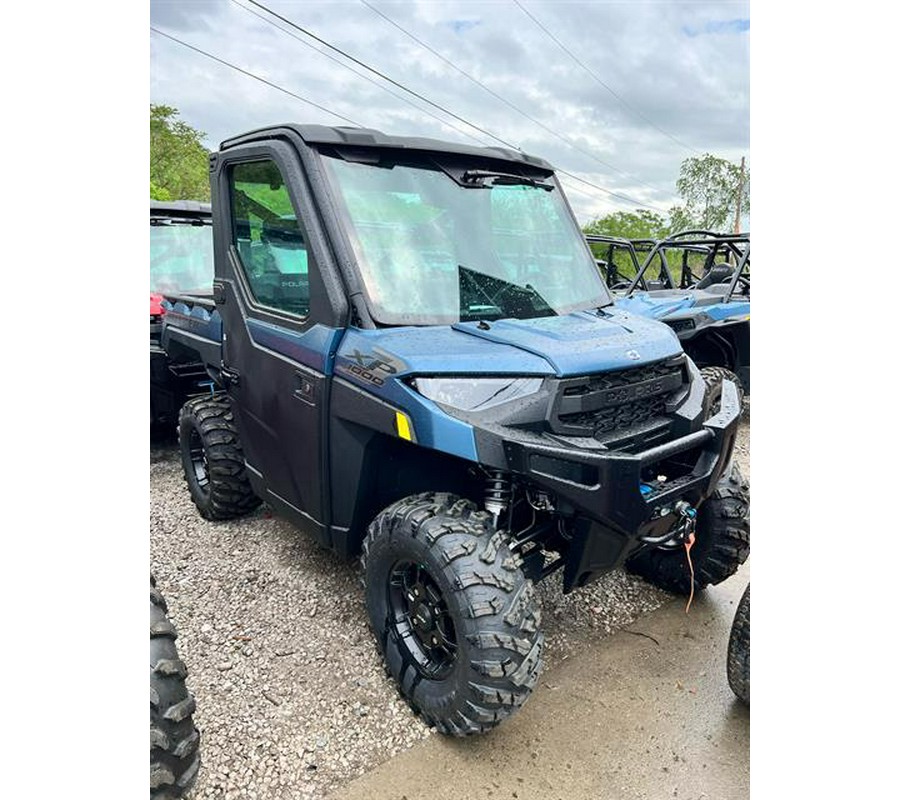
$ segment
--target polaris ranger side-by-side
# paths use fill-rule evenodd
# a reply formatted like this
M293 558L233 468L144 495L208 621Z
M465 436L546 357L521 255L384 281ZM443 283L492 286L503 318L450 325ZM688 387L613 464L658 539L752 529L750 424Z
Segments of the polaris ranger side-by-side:
M614 292L617 306L628 311L665 322L677 333L687 354L700 368L715 398L710 397L714 408L723 378L738 384L740 400L750 389L750 234L717 234L707 231L684 231L660 240L631 240L603 235L585 236L594 251L603 256L597 263Z
M150 201L150 414L151 432L161 433L173 431L181 407L189 395L198 391L198 382L207 382L209 378L201 363L173 368L160 345L164 294L181 292L211 296L213 275L212 211L211 204L193 201Z
M186 482L200 513L210 519L229 519L265 503L345 558L361 554L369 619L388 668L410 705L441 732L458 735L487 731L512 713L528 698L542 666L540 612L532 584L560 569L565 592L623 564L659 585L683 594L729 577L749 555L748 488L731 460L739 414L736 386L725 381L718 414L706 416L704 382L670 327L615 308L552 169L544 160L513 151L386 135L375 130L286 124L231 138L210 158L215 249L214 299L167 297L162 342L174 364L203 363L217 390L189 401L180 414L179 435ZM684 545L693 541L691 570Z
M633 282L640 273L636 288L645 291L656 291L670 287L668 280L673 273L665 251L660 252L654 265L652 258L644 269L644 262L657 245L657 239L630 239L604 234L586 234L585 238L594 253L601 256L595 260L610 290L616 295L623 295L628 292ZM702 272L709 259L711 248L705 246L680 243L674 246L678 249L682 279L678 287L684 289L691 288L698 280L691 270L697 268ZM652 276L655 269L656 277Z

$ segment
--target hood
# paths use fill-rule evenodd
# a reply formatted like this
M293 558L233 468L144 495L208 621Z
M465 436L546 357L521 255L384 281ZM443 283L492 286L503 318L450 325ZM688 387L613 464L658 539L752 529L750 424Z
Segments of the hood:
M723 295L701 290L663 290L651 292L637 292L630 296L615 299L615 307L627 312L652 319L667 319L683 315L701 307L710 319L720 319L749 314L749 299L737 297L727 303L723 302Z
M479 322L467 322L446 326L391 328L372 331L349 330L341 343L338 360L352 359L359 364L389 362L390 374L553 374L564 377L632 367L679 355L682 349L677 337L668 326L609 307L600 313L594 311L534 319L490 321L486 329L479 328Z
M617 309L600 312L579 312L567 315L524 320L501 320L489 323L490 328L485 330L478 327L479 323L471 322L454 324L454 329L492 342L509 345L541 357L548 363L557 376L578 375L630 367L663 359L679 354L682 348L673 332L667 327Z
M692 309L695 305L695 298L690 291L667 290L650 293L644 292L638 292L630 296L616 299L615 304L617 308L645 317L659 319L675 312Z

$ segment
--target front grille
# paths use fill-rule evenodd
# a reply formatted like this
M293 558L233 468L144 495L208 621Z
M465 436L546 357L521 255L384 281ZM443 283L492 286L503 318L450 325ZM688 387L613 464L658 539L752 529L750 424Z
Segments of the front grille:
M599 438L611 433L647 422L664 413L665 404L663 398L646 398L622 405L596 410L598 411L560 415L560 421L563 425L578 427Z
M667 431L669 426L665 411L666 402L682 389L687 380L684 356L644 366L560 381L560 388L549 419L549 427L553 433L572 436L592 436L602 443L610 445L637 437L642 440L648 436L657 439Z
M563 382L563 395L567 397L586 395L618 387L631 386L655 379L675 375L681 376L681 369L684 359L680 357L676 360L655 363L648 365L572 379Z

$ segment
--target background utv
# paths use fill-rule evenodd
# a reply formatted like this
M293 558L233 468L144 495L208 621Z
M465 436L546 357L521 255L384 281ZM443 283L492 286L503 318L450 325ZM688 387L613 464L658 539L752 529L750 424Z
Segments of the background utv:
M739 387L739 398L750 391L750 234L720 234L698 230L680 232L661 240L630 240L602 235L589 235L585 237L600 258L597 262L617 296L617 306L632 313L663 321L677 333L687 354L701 369L712 393L718 397L722 380L731 380Z
M192 201L150 201L150 418L151 434L155 439L172 435L180 408L189 396L198 392L200 383L208 383L209 379L201 364L172 365L160 345L164 294L185 293L194 296L211 296L213 275L212 213L210 204Z

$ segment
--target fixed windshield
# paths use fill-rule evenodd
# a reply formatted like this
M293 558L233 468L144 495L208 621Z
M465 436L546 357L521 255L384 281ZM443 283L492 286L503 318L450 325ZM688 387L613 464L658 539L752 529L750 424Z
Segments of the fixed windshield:
M425 163L370 164L325 157L326 167L335 186L341 213L360 269L374 318L385 324L447 324L460 321L552 316L609 304L611 300L583 238L555 183L519 183L504 174L458 170L470 180L456 179L438 167Z
M212 224L172 219L156 219L151 221L150 234L150 293L162 293L211 294L214 272Z

